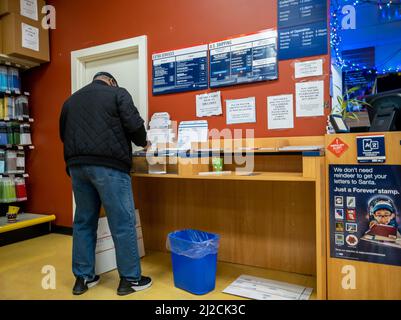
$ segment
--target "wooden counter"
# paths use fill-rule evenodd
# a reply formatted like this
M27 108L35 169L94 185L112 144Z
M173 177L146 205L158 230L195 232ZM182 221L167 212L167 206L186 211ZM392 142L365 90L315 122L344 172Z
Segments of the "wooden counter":
M287 272L289 281L294 278L294 274L306 275L314 279L318 299L326 299L326 240L325 217L325 156L307 156L301 152L273 152L268 154L255 152L255 172L260 174L248 176L238 176L234 174L227 176L199 176L198 173L211 168L210 164L199 168L192 163L184 168L178 168L177 172L164 175L151 175L144 173L133 173L133 184L136 204L141 213L145 245L150 250L166 251L166 240L169 233L174 231L189 228L221 234L221 245L219 251L219 260L232 263L259 267ZM255 139L255 145L261 147L320 145L324 146L324 137L306 137L308 138L266 139ZM235 171L234 165L228 165L224 170Z

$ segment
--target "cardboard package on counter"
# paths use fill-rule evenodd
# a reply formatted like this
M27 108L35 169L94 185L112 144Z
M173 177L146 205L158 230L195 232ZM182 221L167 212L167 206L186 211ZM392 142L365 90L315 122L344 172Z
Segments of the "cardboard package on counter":
M36 22L18 14L12 13L1 18L2 30L1 36L3 49L3 54L40 63L49 62L50 60L49 47L49 30L42 28L41 22Z

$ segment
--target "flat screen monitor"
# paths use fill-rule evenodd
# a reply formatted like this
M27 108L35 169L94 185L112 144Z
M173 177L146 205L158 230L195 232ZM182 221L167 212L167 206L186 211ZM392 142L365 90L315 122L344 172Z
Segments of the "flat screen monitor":
M401 73L391 73L391 74L380 76L377 77L377 93L384 93L390 91L401 89Z
M366 97L365 101L371 106L367 107L371 124L370 132L401 131L401 89L389 91Z

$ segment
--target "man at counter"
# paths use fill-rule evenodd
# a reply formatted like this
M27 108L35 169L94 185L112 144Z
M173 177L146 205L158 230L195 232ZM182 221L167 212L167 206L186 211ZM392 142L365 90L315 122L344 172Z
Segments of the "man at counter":
M120 277L120 283L117 291L117 295L125 295L149 288L152 284L152 280L142 275L137 243L135 212L130 173L132 162L132 142L138 146L147 147L145 124L133 102L132 98L126 89L119 88L116 79L109 73L101 72L95 75L92 83L73 94L64 104L60 118L60 136L64 146L64 155L67 167L67 172L71 176L76 205L73 229L73 270L76 280L73 290L73 295L81 295L99 282L100 277L95 274L95 254L99 214L102 204L105 210L115 246L117 265Z

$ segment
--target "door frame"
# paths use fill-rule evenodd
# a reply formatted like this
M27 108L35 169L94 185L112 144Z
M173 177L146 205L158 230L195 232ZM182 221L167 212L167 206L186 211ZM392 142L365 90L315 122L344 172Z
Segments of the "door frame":
M85 85L86 81L85 77L86 63L102 59L109 58L131 53L138 53L139 92L138 96L140 101L134 101L146 111L142 116L147 124L148 120L148 76L147 43L147 36L145 35L97 46L71 52L71 69L72 93L74 93L80 89Z

